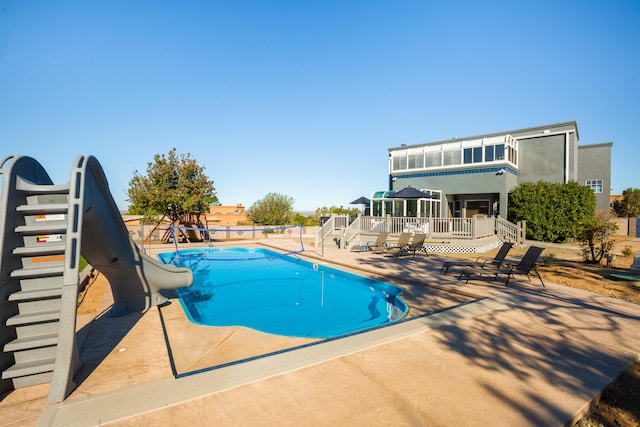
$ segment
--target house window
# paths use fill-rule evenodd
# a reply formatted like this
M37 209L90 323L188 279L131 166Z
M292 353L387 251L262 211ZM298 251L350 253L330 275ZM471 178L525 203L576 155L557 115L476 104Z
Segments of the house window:
M477 147L473 148L473 157L474 157L473 161L474 163L478 163L483 161L483 148L481 147Z
M485 161L487 162L494 161L494 148L496 148L492 145L485 147Z
M507 149L507 153L508 155L507 160L516 165L517 165L517 153L515 148L511 146L508 146Z
M464 151L464 162L465 164L472 163L477 163L482 162L482 147L474 147L472 148L465 148Z
M586 180L586 186L590 188L596 193L602 193L603 189L603 180L601 179L594 179L592 180Z
M473 158L472 154L472 150L471 148L467 148L463 150L464 156L464 162L465 164L472 163Z
M458 150L454 150L446 151L443 152L443 165L447 166L448 165L456 165L461 164L461 152L458 148Z
M411 155L409 155L408 162L408 168L411 169L419 169L424 167L424 156L421 152L421 154Z
M393 157L393 170L403 170L407 169L407 159L406 155L401 157Z
M425 155L425 166L428 167L440 167L442 162L441 161L441 152L439 151L437 152L426 152Z
M471 218L475 215L479 215L479 214L488 216L489 212L490 200L471 200L465 202L466 212L465 211L466 218Z

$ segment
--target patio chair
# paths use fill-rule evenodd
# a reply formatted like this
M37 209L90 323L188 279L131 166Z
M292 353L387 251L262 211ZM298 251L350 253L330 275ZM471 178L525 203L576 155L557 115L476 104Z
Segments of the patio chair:
M442 272L446 275L449 269L454 266L488 268L499 269L502 265L508 253L513 246L513 242L504 242L497 253L493 258L481 256L477 258L475 262L467 262L463 260L447 261L444 263L440 270Z
M629 269L629 273L637 273L635 274L619 273L615 273L610 275L612 278L617 279L625 280L633 282L640 282L640 275L636 274L640 272L640 254L635 254L633 262Z
M634 259L632 264L630 267L630 271L635 272L640 272L640 254L636 254L634 257Z
M494 280L496 280L499 274L507 274L505 286L508 286L511 277L516 274L526 275L530 279L530 275L532 271L537 275L540 280L543 287L545 287L543 280L536 268L535 265L544 248L534 246L530 246L525 254L518 264L510 265L506 268L493 270L484 269L477 267L467 268L463 269L459 277L460 279L465 276L468 282L473 275L482 275L490 272L495 275Z
M393 241L390 242L388 241L383 245L372 250L373 253L383 253L387 250L391 248L398 247L409 244L411 237L411 233L402 232L399 236L397 241L393 242Z
M380 248L384 248L389 234L388 232L380 232L374 242L368 242L359 246L355 244L351 251L371 251Z
M388 248L387 249L384 254L386 256L391 256L398 257L402 255L407 255L412 254L414 258L417 251L422 249L426 238L426 234L420 233L416 233L410 243L404 245Z

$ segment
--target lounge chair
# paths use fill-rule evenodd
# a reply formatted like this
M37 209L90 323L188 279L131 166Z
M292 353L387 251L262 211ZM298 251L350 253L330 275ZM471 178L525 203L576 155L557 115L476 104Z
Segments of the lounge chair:
M371 251L378 248L384 247L385 244L390 234L385 231L379 233L375 241L367 241L369 242L360 241L360 243L355 243L351 245L351 252L364 252Z
M459 277L460 279L465 276L468 282L473 275L481 275L491 272L496 280L499 274L507 274L507 278L505 284L507 287L511 276L518 274L526 275L530 279L530 273L533 271L539 278L543 287L545 287L543 280L536 268L535 265L544 248L534 246L530 246L525 254L518 264L508 266L508 268L504 268L493 270L484 269L477 267L467 268L463 269Z
M411 233L407 233L403 232L399 236L397 241L393 242L387 242L383 245L372 250L373 253L385 253L388 249L401 246L406 245L410 242L411 238Z
M635 254L633 262L629 269L629 273L633 274L622 273L618 273L610 274L612 278L630 281L635 282L640 282L640 275L636 274L640 272L640 254Z
M636 254L634 257L634 259L632 264L630 267L630 271L638 273L639 271L640 273L640 254Z
M384 254L386 256L393 256L398 257L402 255L407 255L412 254L414 258L417 251L422 249L426 238L426 234L420 233L416 233L410 243L399 246L388 248L387 249Z
M502 265L508 253L514 244L510 242L504 242L497 253L493 258L481 256L477 258L475 262L467 262L463 260L450 261L446 261L441 268L440 271L446 275L451 267L455 266L488 268L499 269Z
M385 231L379 233L376 239L372 244L366 245L367 246L367 250L372 250L378 248L384 247L387 241L389 233Z

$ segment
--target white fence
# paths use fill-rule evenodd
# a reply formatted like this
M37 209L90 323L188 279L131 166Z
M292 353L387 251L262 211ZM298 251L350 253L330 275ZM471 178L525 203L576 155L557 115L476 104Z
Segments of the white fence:
M396 217L360 217L360 233L378 233L385 230L391 234L398 234L402 232L415 232L427 234L427 239L475 239L490 236L495 234L495 219L478 217L472 218L418 218Z
M316 234L316 245L329 235L338 233L343 241L342 248L359 235L374 235L384 231L396 235L403 232L420 233L426 233L428 240L442 240L461 239L472 240L495 235L499 235L504 239L521 244L524 240L525 223L513 224L500 217L492 217L478 216L471 218L433 218L360 216L346 227L342 223L327 221L321 231Z

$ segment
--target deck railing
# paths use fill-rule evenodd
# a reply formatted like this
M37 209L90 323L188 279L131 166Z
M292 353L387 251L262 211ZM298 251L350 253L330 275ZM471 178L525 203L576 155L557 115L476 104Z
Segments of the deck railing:
M320 242L321 242L328 236L333 234L337 231L346 229L349 225L349 215L333 215L328 218L318 230L315 236L315 246L319 246Z
M434 240L467 239L471 240L500 234L505 239L521 245L524 238L523 224L513 224L500 217L488 217L479 215L472 218L426 218L404 217L376 217L372 216L358 217L349 227L344 229L342 235L344 242L348 244L357 236L372 236L384 231L394 235L406 232L427 234L427 239Z
M343 236L344 242L351 242L360 232L361 222L363 217L357 216L353 222L349 226L344 229Z
M509 241L513 242L518 245L522 245L524 242L526 234L526 221L520 221L516 224L512 223L507 220L499 216L495 218L495 233L501 236L505 239Z

